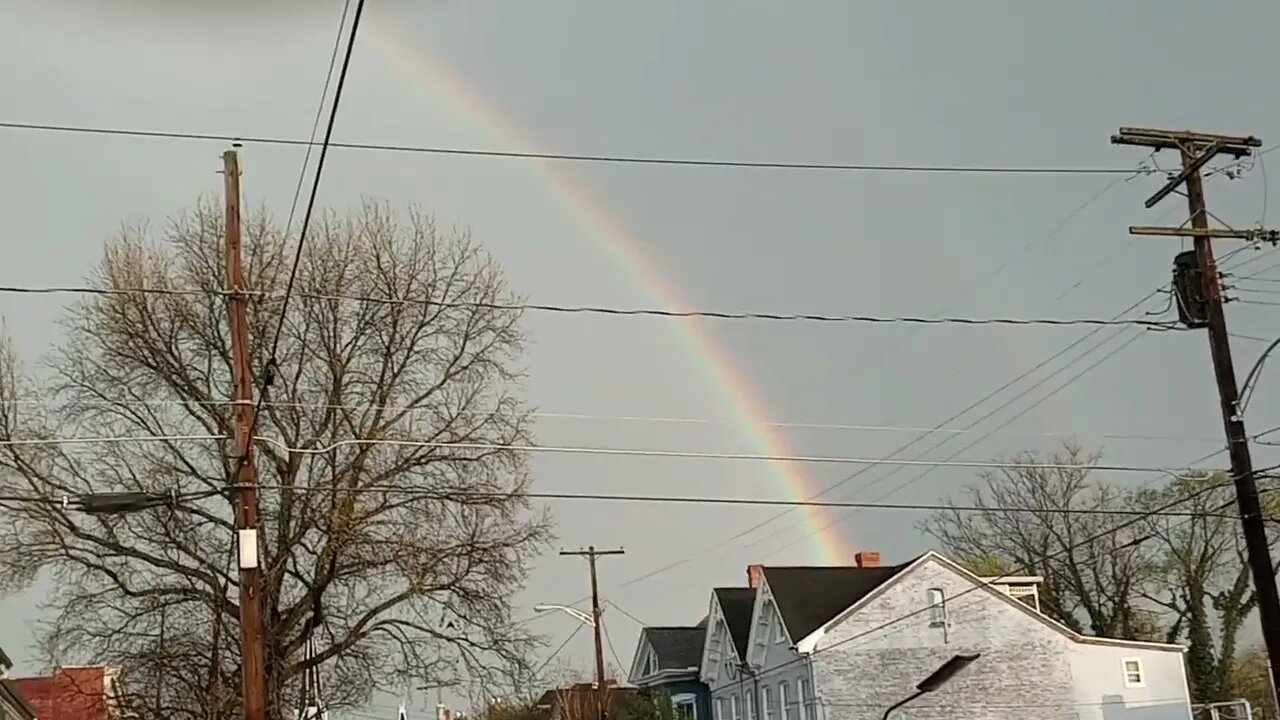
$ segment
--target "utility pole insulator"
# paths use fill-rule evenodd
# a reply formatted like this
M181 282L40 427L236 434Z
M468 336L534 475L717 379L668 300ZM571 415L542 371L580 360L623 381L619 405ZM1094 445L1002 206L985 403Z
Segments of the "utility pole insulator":
M1212 364L1220 400L1220 411L1227 442L1233 484L1269 663L1273 697L1280 686L1280 599L1245 426L1239 414L1239 392L1226 324L1219 273L1213 251L1212 238L1222 234L1209 227L1201 170L1210 159L1223 154L1239 158L1255 152L1263 142L1254 136L1231 136L1141 128L1122 128L1112 139L1112 143L1175 150L1180 153L1181 171L1145 203L1149 208L1184 184L1194 248L1175 257L1175 296L1179 303L1179 315L1189 327L1207 327Z

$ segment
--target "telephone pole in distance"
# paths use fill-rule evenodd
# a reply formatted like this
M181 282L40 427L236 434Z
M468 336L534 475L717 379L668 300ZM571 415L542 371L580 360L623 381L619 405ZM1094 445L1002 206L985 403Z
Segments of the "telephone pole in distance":
M1222 154L1238 158L1248 156L1263 144L1258 138L1144 128L1121 128L1111 139L1111 143L1179 151L1182 169L1144 203L1149 209L1184 185L1190 213L1190 228L1130 227L1130 234L1193 237L1194 248L1175 257L1174 295L1182 322L1191 328L1207 328L1237 503L1269 661L1273 695L1280 686L1280 601L1247 437L1239 403L1239 393L1225 320L1220 278L1213 252L1212 238L1254 239L1259 236L1274 238L1274 233L1209 228L1201 171L1210 160Z
M590 586L592 602L592 626L594 634L594 645L596 680L596 690L599 720L607 720L607 709L605 679L605 668L602 641L602 612L599 598L597 572L597 558L601 556L618 555L624 554L625 550L621 548L605 550L599 550L590 545L587 549L574 551L560 550L560 556L582 556L588 559L590 578Z
M230 339L234 410L232 499L239 569L239 618L241 641L242 707L244 720L266 720L265 630L262 609L260 560L259 556L257 480L251 433L254 426L253 382L247 320L247 298L241 255L240 170L237 151L233 149L223 153L225 193L225 245L228 319Z

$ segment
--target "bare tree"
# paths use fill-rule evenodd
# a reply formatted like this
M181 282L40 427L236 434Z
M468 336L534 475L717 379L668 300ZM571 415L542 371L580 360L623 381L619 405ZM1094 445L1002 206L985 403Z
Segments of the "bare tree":
M1021 572L1042 576L1041 605L1045 613L1074 629L1111 637L1148 639L1153 629L1151 612L1143 607L1143 591L1151 577L1133 529L1109 530L1121 524L1122 517L1110 514L1124 500L1121 492L1092 480L1087 466L1096 464L1101 455L1088 453L1074 440L1048 458L1023 452L1010 460L1012 467L981 473L979 484L967 487L959 504L978 507L978 511L960 510L953 501L950 508L933 514L921 528L941 542L945 550L960 561L988 568L1017 568ZM1086 511L1078 514L1063 513L1064 509ZM1043 467L1047 465L1084 467Z
M522 334L499 268L463 232L443 232L417 211L401 219L384 206L368 204L344 219L329 215L313 227L281 337L275 377L255 433L260 471L269 682L274 717L296 710L299 677L311 665L321 665L331 708L363 702L375 686L425 678L520 676L537 640L512 622L510 599L526 578L527 560L550 540L549 519L528 503L529 472L520 446L530 443L530 415L519 397ZM0 356L0 435L9 438L148 436L152 441L11 445L0 448L0 494L51 497L110 491L180 492L177 505L114 517L77 515L59 504L2 501L0 576L11 591L45 575L56 587L44 636L49 661L121 665L132 710L165 718L230 718L239 710L238 610L232 519L224 492L232 475L229 340L225 315L222 210L203 202L170 222L157 241L146 226L128 228L108 244L92 282L106 291L144 286L160 293L94 295L70 307L64 343L51 353L42 373L24 373L11 349ZM244 231L248 287L264 294L250 305L255 369L265 368L294 245L264 213L248 218ZM312 637L318 650L309 660L303 650Z

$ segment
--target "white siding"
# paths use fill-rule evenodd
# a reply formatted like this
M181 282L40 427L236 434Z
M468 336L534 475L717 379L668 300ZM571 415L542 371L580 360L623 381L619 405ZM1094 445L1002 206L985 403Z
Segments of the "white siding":
M1166 650L1136 651L1078 642L985 588L962 594L976 586L971 579L933 558L929 558L873 595L858 610L819 639L811 659L815 690L824 709L823 720L879 719L888 707L914 693L915 685L956 654L981 653L981 657L936 693L925 695L893 713L895 720L950 720L954 718L1004 720L1189 720L1185 682L1169 675L1168 666L1181 662L1181 652ZM1143 656L1149 679L1144 689L1125 688L1118 658L1126 653ZM1138 697L1185 698L1181 703L1144 707L1144 714L1117 715L1112 711L1136 703ZM938 626L928 608L931 588L943 589L949 626ZM1115 670L1114 684L1107 685L1103 677L1082 676L1081 684L1074 680L1079 665L1109 665ZM1102 706L1103 695L1114 691L1127 705L1118 705ZM1097 660L1098 650L1119 650L1114 662Z
M1189 700L1186 693L1183 659L1180 653L1140 648L1076 643L1068 654L1075 682L1075 701L1080 707L1077 716L1082 720L1184 720L1190 716ZM1142 687L1128 687L1125 682L1124 661L1131 659L1140 662L1143 679Z

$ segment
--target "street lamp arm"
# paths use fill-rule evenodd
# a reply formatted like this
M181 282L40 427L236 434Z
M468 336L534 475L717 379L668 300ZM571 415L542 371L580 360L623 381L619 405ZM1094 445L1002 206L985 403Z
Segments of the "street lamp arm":
M540 604L533 607L536 612L561 611L573 617L589 627L595 627L595 622L591 615L578 609L569 606L554 604Z

